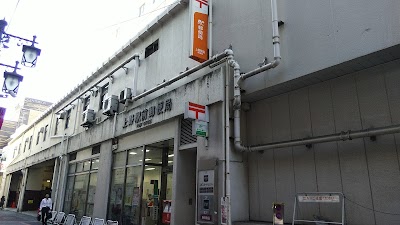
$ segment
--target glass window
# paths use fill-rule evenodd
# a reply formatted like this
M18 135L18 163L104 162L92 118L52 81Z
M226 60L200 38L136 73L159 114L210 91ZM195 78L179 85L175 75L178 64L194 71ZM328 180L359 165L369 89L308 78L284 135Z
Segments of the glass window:
M91 160L87 160L89 161L84 161L83 164L83 171L89 171L90 169L91 164Z
M126 164L126 153L127 153L125 150L124 152L120 152L115 154L113 163L113 167L118 167L125 166Z
M121 168L119 169L114 169L112 173L112 177L111 184L110 193L109 208L108 206L109 211L108 216L109 214L109 219L113 220L117 220L122 224L121 218L123 189L125 177L125 168Z
M73 164L69 164L69 174L71 174L75 173L76 165L74 162Z
M128 165L137 165L142 164L143 154L143 149L142 147L140 148L133 149L128 151Z
M40 132L38 132L37 135L36 145L40 144L39 143L40 137Z
M88 191L87 203L86 210L86 214L84 215L92 217L94 205L95 194L97 182L97 173L91 173L90 176L89 186Z
M87 110L90 102L90 96L86 96L88 97L84 98L83 109L83 111Z
M55 125L54 134L55 136L58 132L58 126L60 122L60 119L58 118L57 117Z
M48 130L48 125L46 125L44 129L43 141L47 140L46 139L47 134Z
M79 162L78 164L77 162L76 171L77 172L82 172L83 170L83 162Z
M106 96L108 92L109 83L108 85L108 83L102 87L101 90L100 102L100 106L99 108L100 110L103 109L103 101L104 101Z
M98 159L93 159L92 162L92 168L90 169L94 170L97 170L99 167L99 159L97 158Z
M71 109L70 109L66 111L66 114L65 127L63 128L67 129L69 127L69 123L71 115Z
M140 220L139 214L140 212L140 193L141 175L142 173L141 166L137 166L133 167L128 167L126 171L125 196L124 194L124 212L123 219L125 220L123 224L127 224L138 225Z
M32 139L33 139L33 135L31 136L30 136L28 149L31 149Z
M70 213L75 214L76 217L78 221L82 218L81 217L85 215L86 202L87 196L89 178L89 174L82 174L84 175L79 175L75 176L75 180L71 204L71 209Z
M72 197L74 185L74 176L69 176L67 182L65 195L64 202L64 211L67 215L68 214L70 213Z

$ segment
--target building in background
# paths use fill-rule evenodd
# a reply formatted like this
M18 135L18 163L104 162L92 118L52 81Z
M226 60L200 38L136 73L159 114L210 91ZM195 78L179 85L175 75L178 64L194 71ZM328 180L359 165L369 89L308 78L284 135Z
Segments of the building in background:
M53 103L31 98L25 98L23 103L22 104L18 104L15 109L16 113L19 114L17 127L19 127L23 125L27 125L31 123L52 105Z
M36 195L51 192L55 209L78 217L87 216L115 220L124 225L250 224L283 219L284 223L290 223L294 214L301 220L316 220L358 225L400 224L400 186L399 155L400 107L400 47L399 2L390 0L349 2L345 1L297 1L187 0L170 5L90 76L67 94L9 142L7 149L20 153L10 158L2 183L8 206L16 206L18 210L30 210L39 204Z

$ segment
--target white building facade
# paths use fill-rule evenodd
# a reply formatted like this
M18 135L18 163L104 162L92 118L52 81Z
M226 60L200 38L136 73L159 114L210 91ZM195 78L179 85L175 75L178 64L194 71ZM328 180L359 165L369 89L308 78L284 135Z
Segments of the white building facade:
M15 157L7 157L8 165L3 177L1 190L6 197L8 206L24 210L33 210L44 193L51 193L56 210L74 214L79 218L85 215L118 221L122 224L219 224L256 221L270 223L273 219L272 203L285 203L284 222L292 222L296 195L303 193L325 196L343 194L338 203L316 202L296 204L296 219L309 220L343 221L347 224L400 224L400 163L398 141L400 129L399 107L400 97L400 17L398 13L400 2L388 0L347 2L343 0L332 2L309 0L300 2L286 1L193 0L180 1L170 6L102 66L9 143L7 148L21 153ZM208 6L208 48L211 56L204 61L191 59L193 40L200 37L199 29L192 35L192 6ZM199 114L207 112L207 137L193 135L193 120L186 118L189 101Z

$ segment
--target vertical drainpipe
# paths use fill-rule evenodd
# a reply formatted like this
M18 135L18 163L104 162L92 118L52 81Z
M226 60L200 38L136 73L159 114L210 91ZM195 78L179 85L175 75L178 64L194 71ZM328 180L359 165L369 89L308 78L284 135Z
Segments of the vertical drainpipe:
M234 149L241 151L247 151L248 147L243 146L241 143L240 125L241 121L240 119L241 103L241 88L240 86L243 80L267 70L274 68L279 65L281 59L280 50L280 39L278 27L277 4L277 0L271 0L272 27L272 36L274 52L274 60L271 62L261 67L242 75L241 76L240 70L240 66L237 61L233 57L233 52L231 49L228 53L228 65L232 67L234 71L234 98L233 102L234 120ZM230 185L230 170L229 163L226 163L225 179L226 185L226 197L228 197L228 225L231 225L231 218ZM226 162L230 162L230 148L229 151L226 151ZM229 112L228 110L226 118L229 122ZM229 102L229 97L224 100ZM226 138L229 138L229 133L228 133ZM230 144L229 140L226 142ZM229 130L227 128L227 133Z
M209 36L208 34L209 40L208 38L209 53L209 57L210 59L213 54L212 52L213 50L213 45L212 41L213 27L213 1L211 0L209 0L209 21L208 28Z
M227 217L227 225L231 225L231 202L230 197L231 193L230 188L230 153L231 149L230 138L230 108L229 104L230 100L229 81L230 80L227 76L229 67L227 66L225 74L225 105L224 103L225 109L224 108L225 114L225 119L224 123L225 129L225 166L224 170L225 174L225 196L228 200L227 205L228 203L227 209L228 213ZM229 56L232 56L233 54L232 50L226 50L229 52Z
M132 92L132 96L136 96L137 95L137 91L138 75L140 63L139 54L135 54L134 56L135 64L134 68L133 83Z

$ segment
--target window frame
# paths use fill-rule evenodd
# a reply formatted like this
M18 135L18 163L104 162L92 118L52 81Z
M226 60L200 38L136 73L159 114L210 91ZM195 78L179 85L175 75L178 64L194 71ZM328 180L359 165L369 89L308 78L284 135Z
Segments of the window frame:
M103 101L105 100L105 96L108 94L109 88L109 83L107 83L100 88L101 89L100 92L100 103L99 110L103 110Z
M90 96L88 96L84 98L83 101L83 106L82 110L83 112L87 110L89 108L90 100Z
M44 129L43 142L46 141L47 131L48 133L48 126L50 125L46 124L48 125L45 125Z
M40 131L38 131L37 136L36 145L40 144L39 143L40 137Z
M67 129L69 127L69 123L71 118L71 110L73 109L70 109L66 111L66 117L64 127L64 129Z

